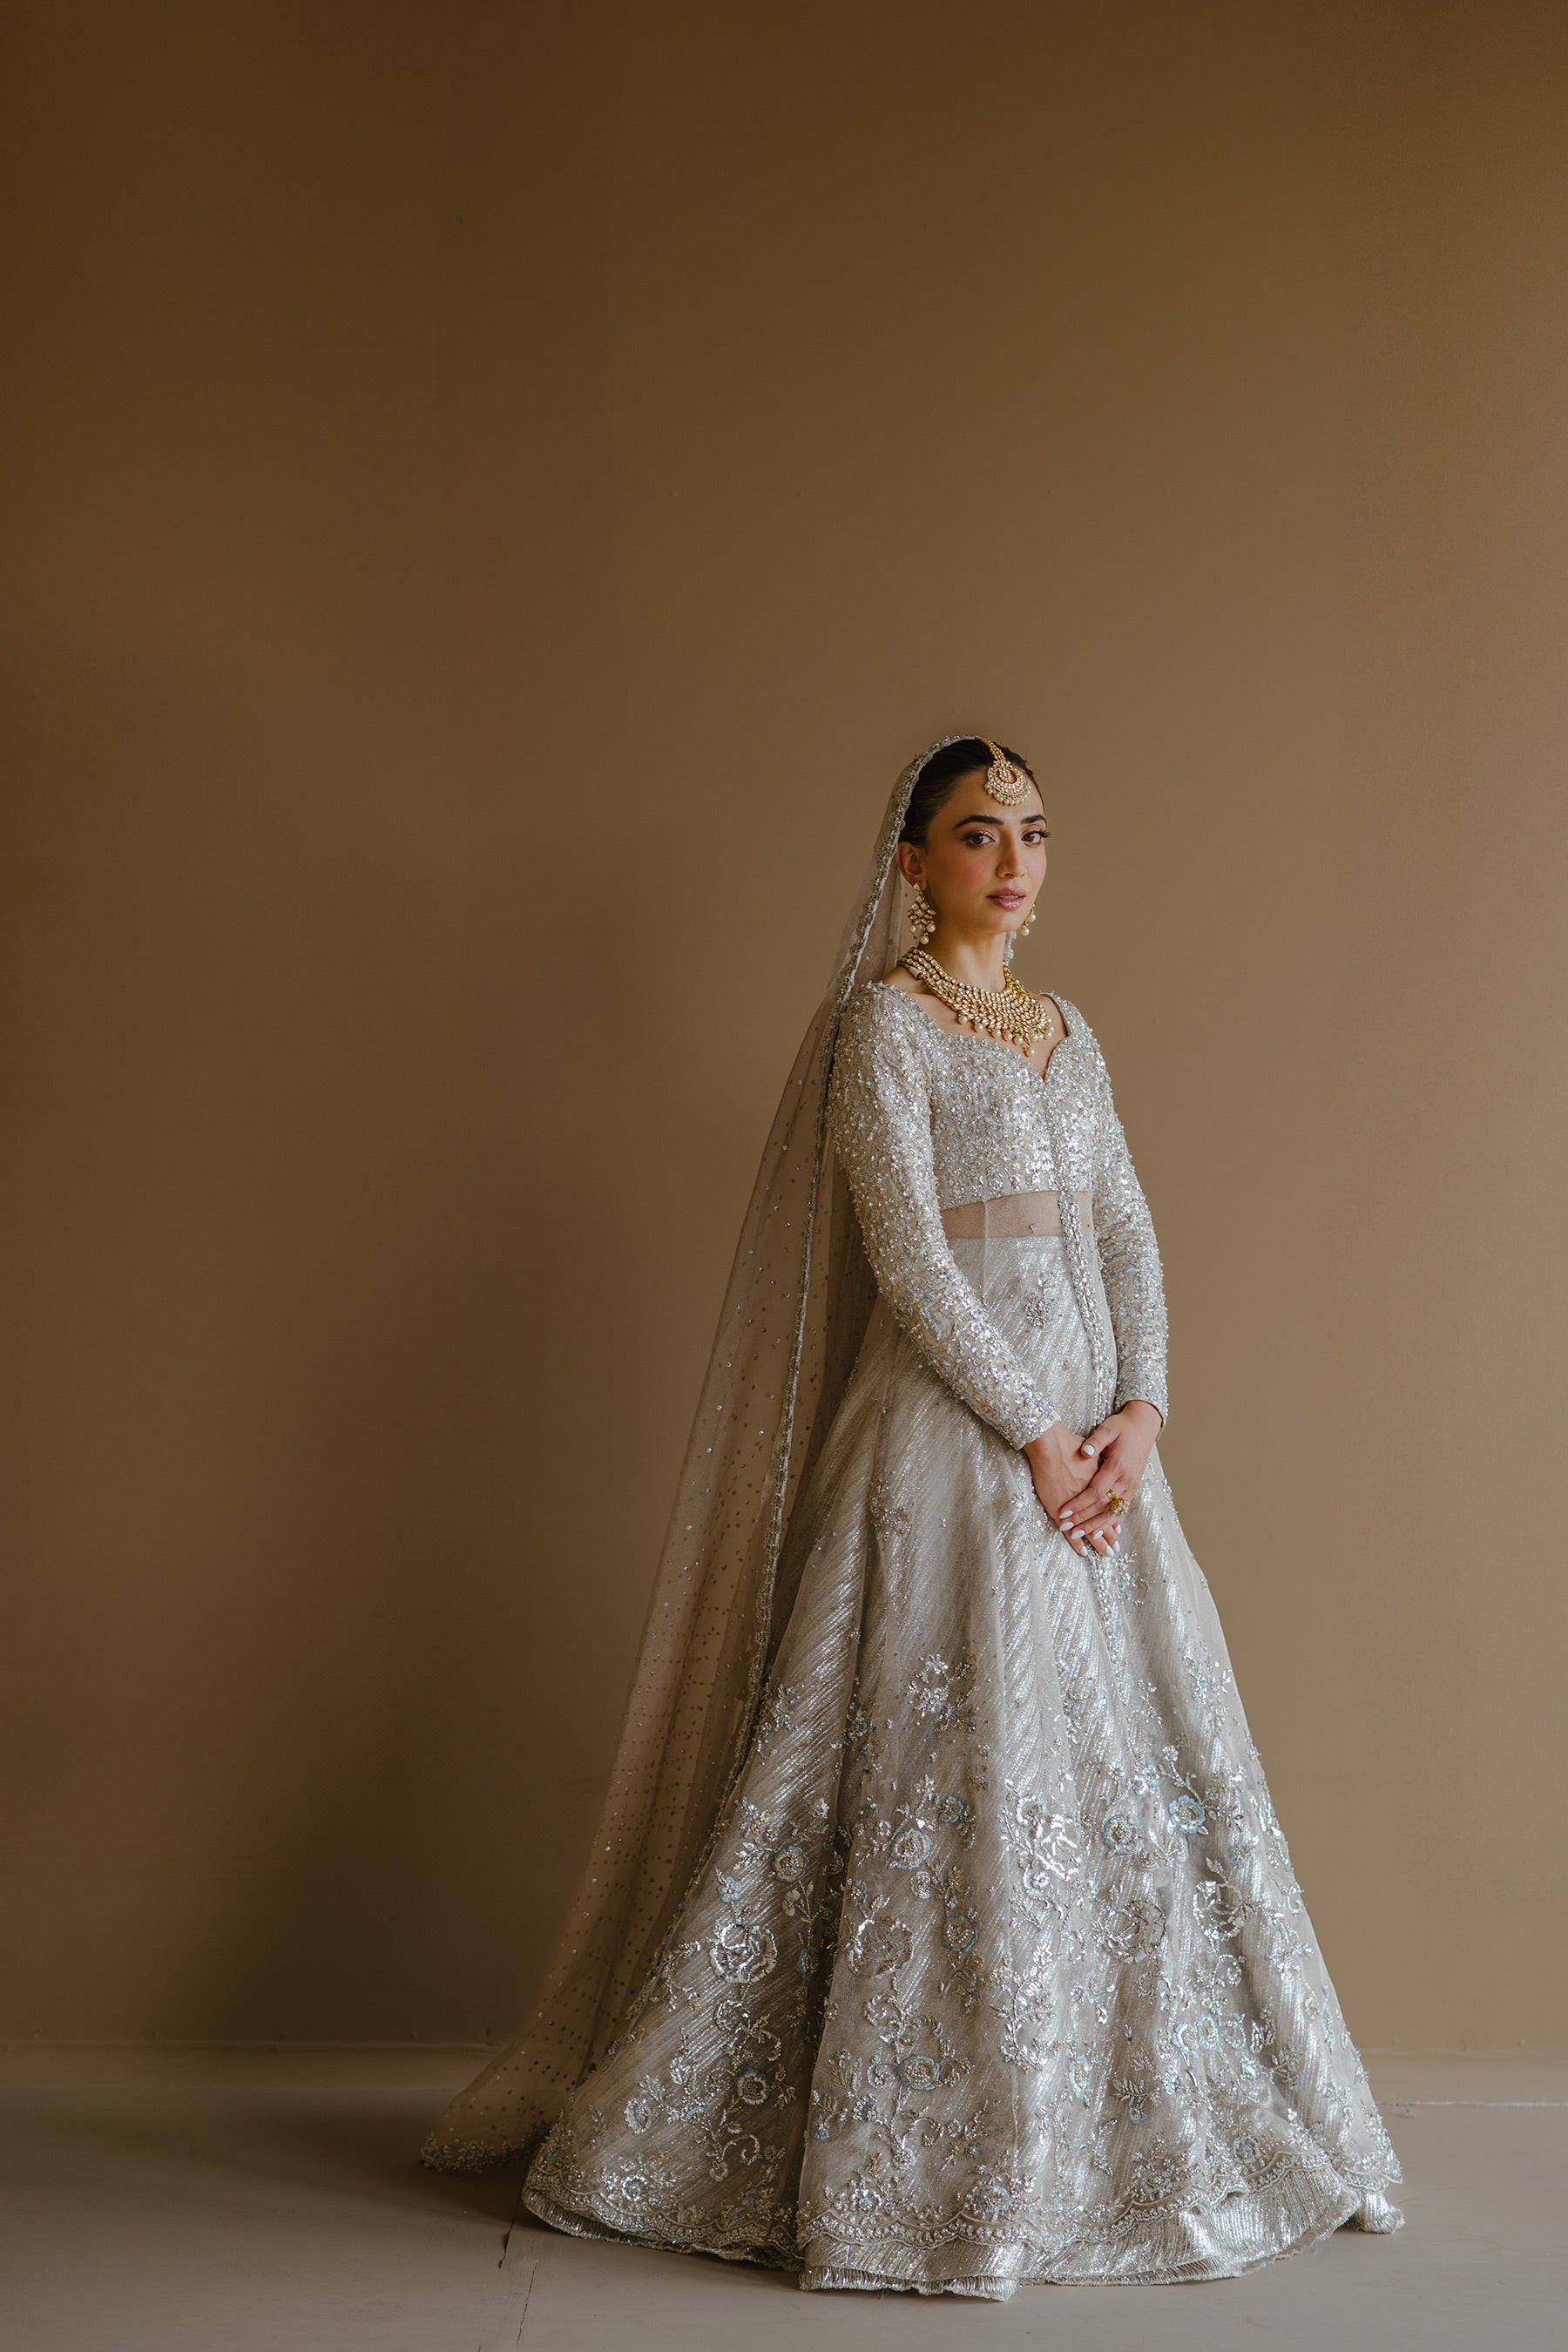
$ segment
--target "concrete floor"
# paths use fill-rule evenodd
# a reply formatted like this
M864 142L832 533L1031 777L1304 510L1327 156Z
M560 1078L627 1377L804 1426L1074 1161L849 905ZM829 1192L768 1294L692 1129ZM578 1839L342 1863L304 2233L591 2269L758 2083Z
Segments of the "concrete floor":
M150 2074L144 2056L0 2053L0 2344L16 2352L606 2352L606 2347L762 2352L787 2345L825 2352L1050 2346L1053 2352L1230 2352L1258 2346L1394 2352L1560 2352L1568 2343L1568 2061L1484 2058L1372 2062L1406 2170L1406 2230L1389 2241L1347 2234L1242 2281L1165 2289L1024 2288L1005 2306L890 2296L802 2296L785 2278L742 2266L569 2240L516 2219L517 2171L458 2180L422 2173L412 2154L445 2089L472 2071L468 2057L170 2054Z

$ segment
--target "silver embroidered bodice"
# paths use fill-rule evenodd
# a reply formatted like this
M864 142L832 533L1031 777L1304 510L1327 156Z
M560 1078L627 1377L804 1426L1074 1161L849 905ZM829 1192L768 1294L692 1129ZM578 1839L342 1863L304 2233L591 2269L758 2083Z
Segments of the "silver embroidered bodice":
M983 1034L944 1030L904 991L873 981L856 990L845 1010L835 1054L828 1112L834 1145L847 1174L872 1270L886 1307L931 1368L970 1408L1018 1447L1063 1417L992 1323L977 1293L958 1265L941 1222L943 1210L1026 1192L1087 1195L1116 1352L1114 1407L1143 1398L1166 1413L1166 1320L1161 1264L1150 1212L1131 1163L1100 1045L1077 1007L1057 995L1067 1032L1040 1076L1010 1046Z

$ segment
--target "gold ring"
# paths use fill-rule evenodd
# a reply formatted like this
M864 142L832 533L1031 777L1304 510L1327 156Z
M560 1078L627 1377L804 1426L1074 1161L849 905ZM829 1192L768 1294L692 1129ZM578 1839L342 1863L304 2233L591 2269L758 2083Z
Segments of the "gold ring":
M1128 1499L1121 1496L1112 1490L1107 1490L1106 1500L1111 1516L1119 1517L1124 1514L1129 1507Z

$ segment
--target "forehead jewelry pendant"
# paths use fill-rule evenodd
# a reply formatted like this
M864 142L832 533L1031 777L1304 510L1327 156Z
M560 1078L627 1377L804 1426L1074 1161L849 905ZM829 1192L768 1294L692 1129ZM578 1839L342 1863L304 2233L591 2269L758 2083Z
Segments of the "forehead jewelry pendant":
M993 761L986 772L986 787L991 797L1005 806L1019 806L1026 801L1034 788L1028 777L1010 761L999 747L989 740L982 738L993 755Z

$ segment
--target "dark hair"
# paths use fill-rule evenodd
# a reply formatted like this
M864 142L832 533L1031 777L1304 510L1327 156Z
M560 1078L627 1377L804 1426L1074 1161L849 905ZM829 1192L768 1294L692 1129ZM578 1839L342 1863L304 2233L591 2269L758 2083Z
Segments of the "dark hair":
M961 778L974 772L989 770L993 760L992 747L984 739L962 737L943 746L928 760L913 787L900 839L922 848L927 845L931 824ZM1007 745L998 745L1007 760L1037 782L1030 765Z

